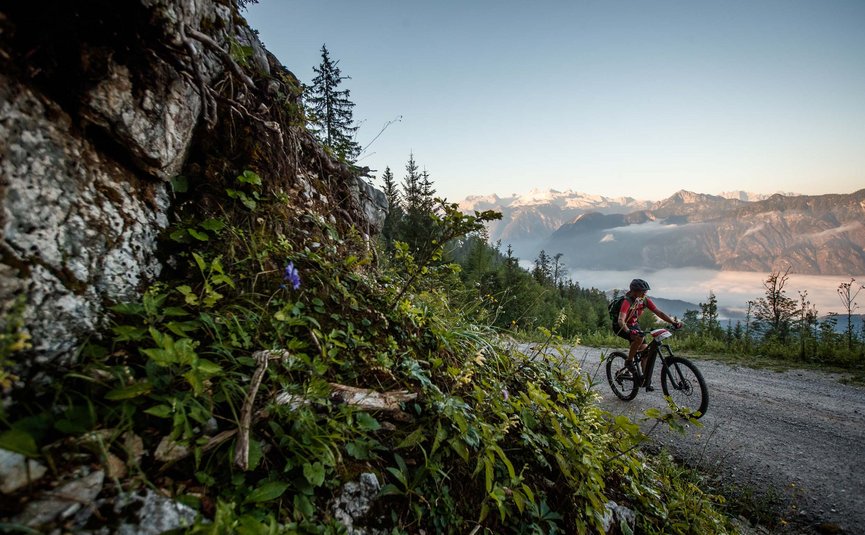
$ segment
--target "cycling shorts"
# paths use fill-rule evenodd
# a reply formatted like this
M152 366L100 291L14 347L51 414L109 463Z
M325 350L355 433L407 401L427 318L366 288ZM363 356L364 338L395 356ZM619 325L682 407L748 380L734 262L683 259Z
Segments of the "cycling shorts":
M626 340L630 343L631 339L630 329L623 329L615 327L612 327L613 333L618 336Z

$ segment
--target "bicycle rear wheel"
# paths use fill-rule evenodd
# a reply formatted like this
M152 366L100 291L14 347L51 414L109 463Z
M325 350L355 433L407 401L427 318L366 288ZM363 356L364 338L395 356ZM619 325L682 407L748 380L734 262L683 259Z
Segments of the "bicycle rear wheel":
M620 399L627 401L634 399L638 393L640 377L635 377L633 372L627 369L626 365L627 355L621 352L611 352L607 358L606 370L608 381L612 391Z
M683 357L672 357L667 359L661 373L663 395L670 396L676 405L700 413L697 418L705 415L709 402L708 391L705 381L700 372L693 363Z

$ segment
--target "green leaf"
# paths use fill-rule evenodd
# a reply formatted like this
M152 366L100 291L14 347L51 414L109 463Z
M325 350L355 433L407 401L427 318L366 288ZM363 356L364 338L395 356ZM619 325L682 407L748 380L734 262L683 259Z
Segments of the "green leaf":
M350 441L345 444L346 452L355 459L360 460L368 460L372 458L369 447L364 442L358 441Z
M423 442L425 437L424 428L420 427L404 438L396 448L397 449L410 448L419 444Z
M512 480L516 479L516 475L515 470L512 464L505 454L503 450L499 446L495 446L492 448L499 457L504 465L505 464L509 476Z
M133 302L131 303L119 303L111 307L110 310L118 314L127 315L139 315L143 313L144 309L142 304Z
M121 400L130 399L148 394L152 391L153 385L148 381L144 381L135 383L110 391L105 395L105 399L110 400Z
M175 289L183 295L185 299L186 304L194 306L198 304L199 300L197 295L193 292L191 287L187 285L181 285Z
M205 233L204 233L192 228L188 228L187 231L192 237L200 241L209 241L209 236Z
M389 483L381 488L379 495L380 496L397 495L401 495L405 493L403 491L393 484Z
M312 502L309 497L303 494L295 494L294 499L294 506L295 510L301 514L305 518L309 519L313 516L314 512L314 507Z
M194 349L196 342L189 338L181 338L174 343L172 349L175 356L175 362L182 365L191 365L197 360L197 355Z
M0 448L19 453L29 457L35 457L39 455L38 449L34 438L28 433L22 430L16 429L12 429L0 434Z
M386 470L392 474L400 483L402 483L403 487L407 488L408 484L405 474L397 468L393 467L386 467Z
M147 331L143 328L126 325L118 325L112 328L115 335L115 341L121 342L132 341L139 341L143 339Z
M304 463L303 468L304 476L309 483L314 486L319 486L324 482L325 474L325 469L321 462L316 461L314 464Z
M485 471L485 484L487 493L490 493L492 490L492 486L494 475L493 469L494 467L493 461L486 457L483 460Z
M167 298L167 294L151 292L146 292L142 298L142 303L145 313L149 316L156 316Z
M65 410L62 418L54 423L54 428L62 433L80 435L92 428L95 424L95 416L92 410L92 406L86 405L74 405Z
M200 326L197 322L192 321L184 322L172 322L165 324L166 328L173 333L179 336L186 336L190 332L196 331Z
M222 371L222 367L214 362L204 359L199 359L195 367L199 372L208 376L212 376L218 374Z
M445 428L441 425L441 421L438 421L437 424L436 434L431 452L431 454L436 452L440 446L443 441L447 438L447 432Z
M200 271L204 273L207 268L207 263L203 256L193 251L192 255Z
M140 350L156 364L163 367L165 367L177 363L176 357L173 351L156 348L149 348Z
M199 373L195 370L190 370L182 375L192 387L195 395L200 395L204 390L204 386L203 381Z
M251 471L256 469L263 457L263 453L261 441L257 440L251 439L249 443L248 469Z
M455 437L449 441L450 447L467 463L469 459L469 451L465 443L459 438Z
M144 412L160 418L167 418L171 417L173 411L171 407L164 404L159 404L144 410Z
M170 233L169 238L173 241L181 243L189 243L189 236L185 228L181 228Z
M262 186L262 181L259 175L254 172L249 170L245 170L241 175L237 177L237 182L244 183L254 185Z
M369 414L364 412L359 413L355 414L355 419L357 423L360 430L365 431L374 431L380 429L381 425L376 419Z
M615 417L615 421L616 425L626 432L629 435L633 437L639 436L641 433L639 426L631 421L628 417L621 415ZM651 411L658 411L658 409L647 409L646 412L647 413Z
M170 181L172 189L176 193L186 193L188 190L188 179L182 175L178 175L170 179L172 180Z
M245 501L247 503L260 503L270 501L279 498L285 491L289 487L288 483L277 481L270 481L272 482L267 482L250 492Z
M213 232L217 232L221 230L226 226L225 222L219 219L214 218L210 218L198 224L202 228Z
M648 418L653 419L658 419L662 418L662 414L660 410L657 408L649 408L644 411L644 413ZM616 420L618 424L618 417Z
M241 200L242 204L250 210L255 210L257 206L257 202L249 198L244 194L241 194Z
M621 519L619 525L622 535L633 535L633 530L625 519ZM690 526L684 525L682 532L686 531Z

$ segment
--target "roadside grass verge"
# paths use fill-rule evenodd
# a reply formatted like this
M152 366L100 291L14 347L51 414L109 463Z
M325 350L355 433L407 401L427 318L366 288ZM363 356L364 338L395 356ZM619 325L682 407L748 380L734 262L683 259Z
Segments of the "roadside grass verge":
M798 358L795 348L790 348L790 358L782 358L772 355L750 352L730 352L723 350L726 346L706 348L704 344L687 337L681 337L673 340L671 346L676 354L699 360L711 360L731 365L742 366L755 369L765 369L779 372L795 370L817 371L838 375L838 381L845 384L865 386L865 363L855 363L847 366L818 359L804 360ZM594 331L578 337L576 343L590 347L603 348L617 347L622 349L626 347L623 340L606 331Z

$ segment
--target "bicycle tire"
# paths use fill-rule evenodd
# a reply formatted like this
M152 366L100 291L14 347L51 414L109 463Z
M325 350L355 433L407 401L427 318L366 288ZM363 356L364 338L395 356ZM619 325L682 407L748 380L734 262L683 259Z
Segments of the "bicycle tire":
M664 395L671 397L677 406L687 408L700 414L694 417L699 418L705 415L709 402L708 390L704 379L701 373L693 363L684 357L669 357L661 373L661 382Z
M614 394L619 398L625 401L633 400L638 394L640 377L634 378L632 374L626 370L625 363L627 359L627 354L620 352L611 352L607 358L606 372L609 384ZM616 376L622 369L627 372L626 377L617 379Z

